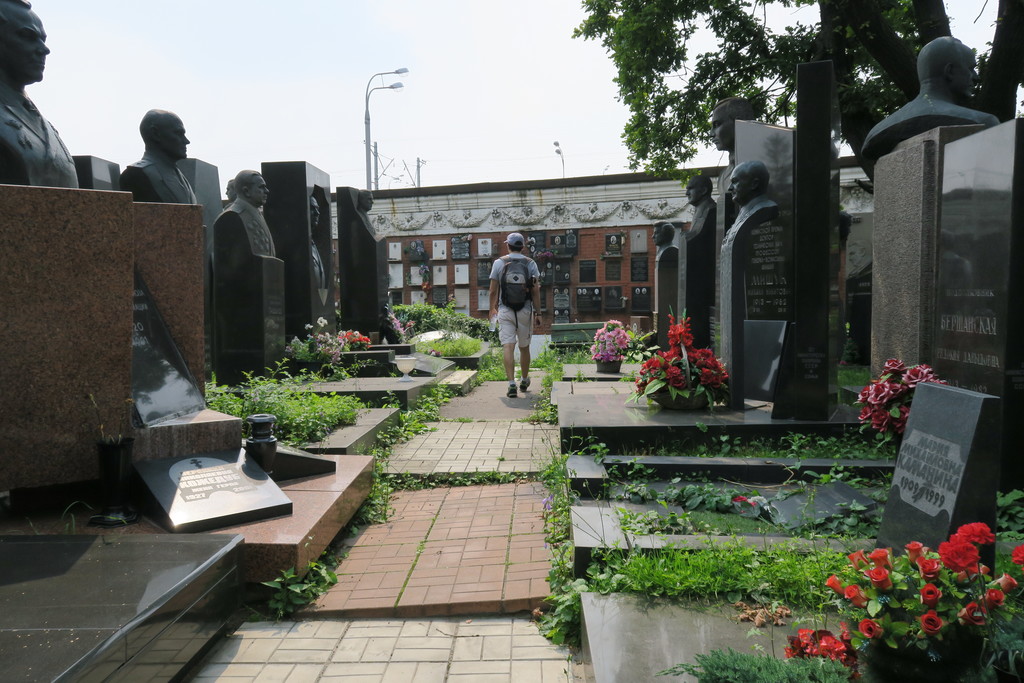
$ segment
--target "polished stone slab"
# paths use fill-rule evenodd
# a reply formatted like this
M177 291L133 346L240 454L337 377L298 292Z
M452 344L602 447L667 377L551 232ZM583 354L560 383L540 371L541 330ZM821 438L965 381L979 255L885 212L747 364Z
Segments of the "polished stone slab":
M333 393L356 396L369 405L380 406L395 400L404 410L415 403L423 393L439 382L436 377L411 375L411 381L401 382L398 377L361 377L338 381L313 383L306 385L306 389L322 394Z
M400 411L396 408L378 408L360 411L355 424L342 427L332 432L321 442L306 444L304 449L312 453L336 455L363 453L368 453L376 443L378 434L383 430L398 425Z
M228 619L242 601L239 568L241 545L240 536L0 536L0 647L4 664L3 680L13 683L59 680L169 681L178 679L191 662L199 658L225 628Z
M149 494L149 512L168 530L176 533L206 531L244 522L291 514L293 504L273 480L253 461L247 457L244 448L148 461L136 463L136 469Z
M825 485L816 486L781 499L777 497L771 500L773 522L792 528L808 523L819 522L842 513L852 505L863 507L867 511L876 510L879 506L878 502L843 482L839 481Z
M563 451L577 448L591 437L606 444L613 451L627 452L647 446L670 444L681 446L712 443L724 435L746 439L781 437L790 432L835 436L858 430L860 425L856 412L851 407L841 407L830 421L778 420L771 417L770 404L754 404L747 402L747 410L739 411L719 408L714 411L679 411L664 409L657 405L629 402L628 396L612 393L596 393L585 395L558 395L559 425Z
M625 379L634 379L640 368L640 363L622 363L618 373L598 372L596 363L589 364L565 364L562 368L562 380L567 381L579 380L604 382L613 381L619 381Z

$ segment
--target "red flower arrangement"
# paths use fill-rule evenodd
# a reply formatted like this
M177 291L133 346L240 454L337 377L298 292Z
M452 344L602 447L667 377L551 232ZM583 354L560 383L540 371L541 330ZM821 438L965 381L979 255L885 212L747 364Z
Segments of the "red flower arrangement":
M869 554L859 551L849 555L850 567L839 576L831 575L825 585L837 594L837 599L858 625L849 642L856 648L873 641L891 648L916 647L925 650L946 639L985 636L989 621L996 619L1009 619L1012 611L1006 603L1007 593L1017 588L1018 582L1007 574L992 580L989 568L980 563L978 546L995 543L995 536L985 523L964 524L934 551L915 541L906 545L906 554L895 557L889 548L878 549ZM1024 544L1013 550L1013 562L1024 567Z
M851 669L851 676L857 679L857 654L852 644L851 635L844 622L838 639L831 631L825 630L799 629L797 636L788 636L789 645L783 650L786 658L802 658L821 657L831 659L839 662Z
M861 422L877 431L879 439L889 440L893 434L902 435L905 429L915 388L920 383L929 382L945 384L946 382L939 379L932 368L925 364L908 367L899 359L889 359L885 364L879 378L870 382L860 393L856 405L863 406L859 418Z
M668 333L669 350L658 352L643 362L635 385L636 389L632 399L648 398L658 392L668 392L672 398L706 395L710 406L728 399L728 373L710 349L693 349L693 337L689 325L690 319L686 318L679 322L670 313Z

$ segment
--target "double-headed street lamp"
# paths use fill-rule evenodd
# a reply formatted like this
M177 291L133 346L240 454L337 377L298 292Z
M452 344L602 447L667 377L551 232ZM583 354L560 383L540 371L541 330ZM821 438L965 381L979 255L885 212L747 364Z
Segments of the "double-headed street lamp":
M408 69L403 67L392 71L376 73L369 79L366 90L365 97L365 116L364 120L365 128L366 185L366 190L375 190L376 180L373 176L371 169L372 158L371 149L371 129L370 124L369 101L370 96L373 91L382 89L399 90L404 87L403 82L396 82L386 86L383 85L371 88L374 79L380 76L392 74L400 75L408 73Z
M560 158L562 166L562 170L563 178L565 178L565 162L564 153L558 141L554 141L555 152Z

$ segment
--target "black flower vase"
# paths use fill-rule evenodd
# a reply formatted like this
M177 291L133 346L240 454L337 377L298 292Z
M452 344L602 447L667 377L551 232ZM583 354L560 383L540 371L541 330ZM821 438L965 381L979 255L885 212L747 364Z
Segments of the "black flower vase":
M248 457L252 458L268 475L272 473L277 451L277 440L273 433L273 429L276 422L276 416L269 414L255 414L249 416L246 421L250 426L250 435L246 441L245 447Z
M113 442L101 442L97 443L101 486L103 494L103 507L101 513L90 517L89 526L110 527L126 526L138 522L139 515L129 504L132 467L133 438L123 438Z

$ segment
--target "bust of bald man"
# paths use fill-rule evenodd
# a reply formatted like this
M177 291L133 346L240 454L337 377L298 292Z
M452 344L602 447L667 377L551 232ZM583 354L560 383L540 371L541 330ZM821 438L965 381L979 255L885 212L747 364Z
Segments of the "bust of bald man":
M862 153L868 159L875 160L888 153L900 142L939 126L979 124L990 127L1000 123L994 115L968 108L974 87L978 81L975 56L970 48L955 38L946 36L935 39L923 47L918 55L917 68L920 85L919 94L906 105L877 124L866 137Z
M144 116L140 125L140 132L145 145L145 151L142 159L127 167L121 175L120 182L122 191L131 191L135 202L173 203L196 204L197 199L191 186L176 165L179 160L186 158L188 141L181 119L170 111L150 110Z
M25 0L0 0L0 183L7 184L75 188L79 187L73 160L57 132L42 115L25 93L25 85L42 81L46 58L50 51L45 43L46 35L40 19L31 9L31 4Z

